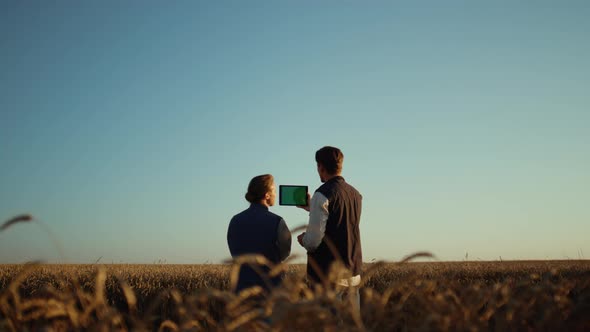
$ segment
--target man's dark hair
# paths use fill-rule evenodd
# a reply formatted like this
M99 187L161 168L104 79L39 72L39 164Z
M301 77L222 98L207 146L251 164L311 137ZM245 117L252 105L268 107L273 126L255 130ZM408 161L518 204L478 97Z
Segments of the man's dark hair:
M340 174L342 170L343 161L344 157L342 152L338 148L329 146L325 146L318 150L315 155L315 159L317 163L322 165L329 174L333 175Z
M253 178L251 180L248 187L248 191L245 195L246 200L251 203L259 202L264 198L266 193L270 191L274 181L273 175L269 174L263 174L265 175L260 175Z

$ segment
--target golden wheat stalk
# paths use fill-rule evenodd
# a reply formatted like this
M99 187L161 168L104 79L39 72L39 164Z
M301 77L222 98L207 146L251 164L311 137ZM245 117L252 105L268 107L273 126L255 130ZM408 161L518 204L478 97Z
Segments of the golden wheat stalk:
M269 289L273 287L267 275L263 273L259 266L265 266L271 268L274 266L267 258L262 255L252 254L240 255L242 256L237 257L230 261L233 263L232 268L230 274L230 286L232 290L236 290L241 266L245 264L254 270L262 279L265 284Z
M5 230L14 225L18 223L27 222L29 222L33 220L33 219L32 215L28 214L22 214L14 217L10 219L3 223L0 227L0 232Z
M291 255L282 262L274 266L269 272L269 276L271 277L275 277L279 275L283 272L286 272L289 268L289 267L288 263L300 257L296 254L292 254L294 255Z
M194 320L192 320L185 322L182 326L182 330L186 331L187 330L195 330L199 331L204 330L204 328L198 321Z
M255 319L256 318L263 317L265 312L261 309L254 309L250 311L241 315L236 319L229 323L226 327L226 331L233 331L237 329L239 327Z
M177 324L170 320L166 320L162 322L158 330L159 331L163 331L168 330L177 331L179 330Z
M133 290L129 285L122 277L118 276L118 278L119 284L122 290L128 306L130 313L135 314L136 312L137 299Z
M255 286L245 289L238 294L236 298L231 301L225 306L228 311L232 311L236 309L242 302L251 297L260 296L258 295L263 295L265 291L262 287L258 286Z
M435 259L436 258L432 253L424 251L425 252L417 252L407 256L402 259L399 263L399 264L403 264L418 258L431 258Z

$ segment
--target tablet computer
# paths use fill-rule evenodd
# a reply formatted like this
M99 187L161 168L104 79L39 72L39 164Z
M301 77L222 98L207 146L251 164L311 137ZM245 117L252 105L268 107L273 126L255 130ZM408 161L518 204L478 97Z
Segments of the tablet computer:
M279 205L304 206L308 206L308 200L307 196L308 192L308 186L298 185L279 185Z

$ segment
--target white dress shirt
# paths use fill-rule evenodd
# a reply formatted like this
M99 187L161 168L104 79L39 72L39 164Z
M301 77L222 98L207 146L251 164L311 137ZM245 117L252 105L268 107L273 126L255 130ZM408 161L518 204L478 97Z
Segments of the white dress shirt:
M309 223L302 241L304 247L308 252L312 252L320 245L325 233L326 225L329 214L328 210L329 202L325 196L319 192L315 192L311 199L310 208Z

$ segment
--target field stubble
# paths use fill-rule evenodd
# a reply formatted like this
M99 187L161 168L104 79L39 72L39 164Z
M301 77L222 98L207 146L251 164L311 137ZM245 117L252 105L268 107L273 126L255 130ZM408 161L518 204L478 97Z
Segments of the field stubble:
M256 330L282 330L397 331L459 331L560 330L579 331L590 330L590 261L520 261L516 262L440 262L393 264L383 263L365 264L361 296L361 313L355 312L346 301L336 301L334 286L330 283L325 287L311 287L304 282L304 265L285 265L286 275L285 286L263 300L258 299L259 288L236 296L229 291L232 282L231 265L0 265L0 330L15 330L49 328L57 330L83 329L158 330L213 330L217 331Z

